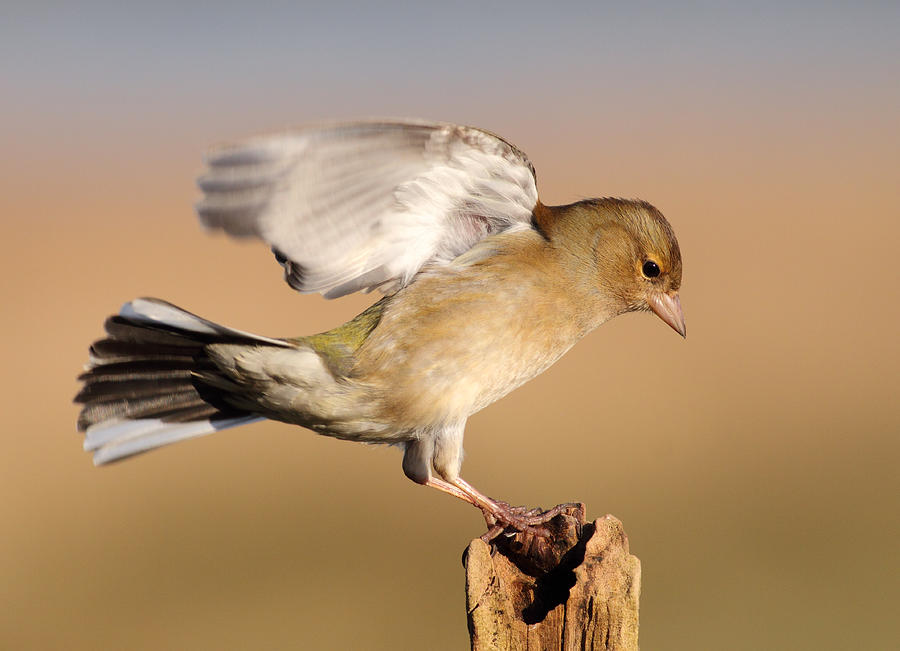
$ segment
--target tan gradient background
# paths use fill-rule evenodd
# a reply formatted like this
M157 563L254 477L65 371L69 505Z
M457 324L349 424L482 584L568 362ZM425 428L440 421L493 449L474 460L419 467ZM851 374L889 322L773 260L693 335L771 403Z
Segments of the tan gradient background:
M640 196L660 207L676 228L686 262L682 296L690 334L685 342L648 314L619 318L591 335L548 372L469 421L464 476L490 494L528 505L583 499L594 517L610 512L622 519L643 566L641 641L644 649L885 649L897 646L900 583L897 241L900 236L897 10L873 5L862 9L671 11L658 7L629 14L535 9L526 17L468 8L470 20L422 9L371 14L341 4L311 15L283 7L270 15L159 8L138 15L97 6L76 12L15 9L5 24L7 94L0 159L3 451L0 462L0 647L11 649L185 648L460 649L467 646L460 553L483 526L476 510L405 480L397 451L333 441L282 424L259 424L184 443L107 468L94 469L74 428L76 377L105 316L136 295L157 295L222 323L274 336L325 330L358 312L370 297L329 302L292 293L265 247L204 235L191 214L200 151L218 140L334 116L415 115L473 123L499 132L530 153L546 203L594 195Z

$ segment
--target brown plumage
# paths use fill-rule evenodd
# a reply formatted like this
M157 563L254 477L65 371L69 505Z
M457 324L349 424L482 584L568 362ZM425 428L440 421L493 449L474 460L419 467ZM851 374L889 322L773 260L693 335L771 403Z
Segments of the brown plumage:
M108 338L96 343L78 400L84 404L78 427L87 432L85 444L100 464L178 440L264 417L302 425L323 434L351 440L399 444L404 448L403 470L412 480L441 489L481 508L489 522L524 528L539 522L481 494L459 477L465 419L549 367L584 335L611 318L629 311L652 310L683 336L684 322L678 297L682 272L680 251L672 229L659 211L642 200L596 199L553 208L538 202L532 166L520 151L485 131L451 125L400 122L333 125L218 150L210 159L210 173L200 184L208 194L198 209L204 222L239 236L256 235L271 244L292 287L334 295L378 286L388 295L352 321L324 334L288 339L260 337L214 324L156 299L137 299L107 321Z

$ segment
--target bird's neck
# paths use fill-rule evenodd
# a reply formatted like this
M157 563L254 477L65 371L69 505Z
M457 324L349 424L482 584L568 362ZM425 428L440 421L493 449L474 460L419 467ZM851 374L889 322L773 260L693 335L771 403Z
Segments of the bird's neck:
M548 206L538 203L533 213L534 226L544 238L546 255L555 258L555 268L560 270L568 291L578 301L580 320L588 331L617 315L627 311L619 295L610 291L611 284L603 282L604 271L598 267L596 246L599 234L616 230L620 228L606 211L597 211L595 201L589 200L561 206Z
M532 219L535 229L547 239L550 240L550 232L554 229L555 223L559 215L559 211L568 206L547 206L538 201L532 212Z
M604 222L614 223L613 214L607 211L597 209L597 202L602 200L589 199L563 205L549 206L538 201L533 211L532 220L535 227L544 237L552 241L563 237L567 243L571 243L573 239L582 240L587 236L604 227ZM587 213L591 216L586 218Z

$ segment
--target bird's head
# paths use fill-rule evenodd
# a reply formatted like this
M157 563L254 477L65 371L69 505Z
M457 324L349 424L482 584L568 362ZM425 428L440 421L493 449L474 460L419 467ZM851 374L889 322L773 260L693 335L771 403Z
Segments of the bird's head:
M670 224L655 207L643 201L616 199L594 199L567 206L566 215L559 223L560 233L571 247L574 239L581 263L595 271L588 282L602 297L612 315L634 311L651 310L678 333L685 337L685 323L678 293L681 284L682 264L679 246Z

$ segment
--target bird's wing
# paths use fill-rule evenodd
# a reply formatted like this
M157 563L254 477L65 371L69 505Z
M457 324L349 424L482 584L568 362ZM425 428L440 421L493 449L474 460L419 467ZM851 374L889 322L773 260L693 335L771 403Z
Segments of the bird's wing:
M345 123L259 138L214 149L206 156L207 172L197 181L204 195L196 208L203 225L238 237L255 236L269 244L284 267L287 282L301 292L320 292L331 298L374 287L390 292L407 284L424 264L448 262L488 235L520 224L528 225L538 198L533 167L522 152L497 136L478 129L448 124L407 121Z

